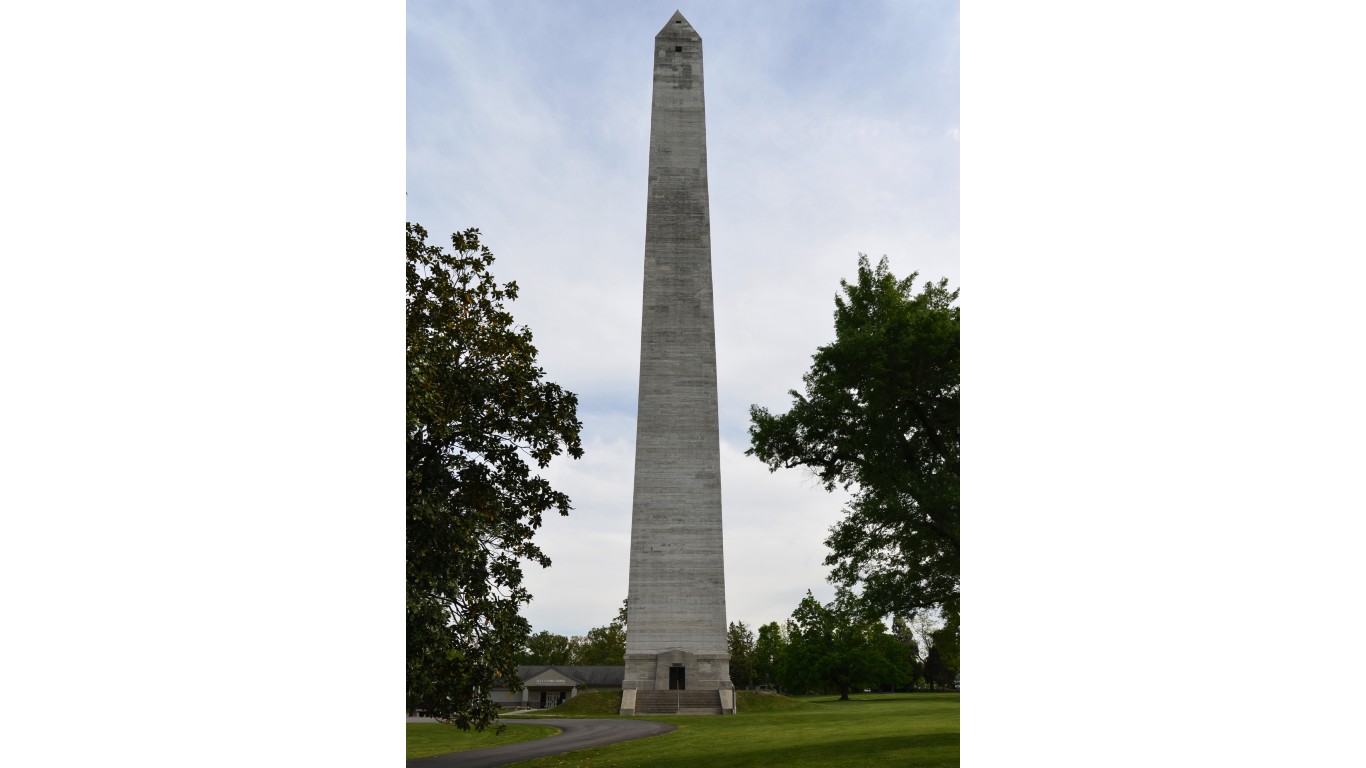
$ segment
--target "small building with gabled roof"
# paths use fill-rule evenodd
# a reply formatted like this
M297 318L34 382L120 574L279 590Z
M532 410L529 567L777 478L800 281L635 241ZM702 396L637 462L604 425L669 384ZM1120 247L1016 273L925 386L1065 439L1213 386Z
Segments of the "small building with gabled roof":
M562 703L584 691L593 689L620 690L625 674L624 666L522 665L516 669L523 689L514 692L505 680L491 691L493 702L503 707L540 708L550 708Z

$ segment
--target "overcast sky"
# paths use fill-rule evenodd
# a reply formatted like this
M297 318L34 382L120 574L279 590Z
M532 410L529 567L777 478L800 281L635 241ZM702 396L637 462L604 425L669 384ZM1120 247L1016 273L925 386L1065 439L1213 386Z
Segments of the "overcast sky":
M754 625L787 618L807 589L828 600L824 538L845 497L824 492L804 469L773 472L745 453L750 404L785 410L817 346L833 339L832 316L839 280L854 275L858 253L888 257L894 272L959 283L958 6L940 2L784 3L672 2L418 2L408 3L407 214L445 246L452 231L477 226L497 258L493 274L522 288L513 316L532 329L547 377L579 395L585 458L552 464L548 477L574 500L570 517L549 519L537 537L554 566L526 570L534 600L524 611L535 629L575 635L611 619L627 591L651 90L653 38L678 8L703 37L715 303L728 617Z
M450 2L440 19L428 4L260 2L222 4L10 3L0 29L6 115L0 194L5 386L0 581L8 626L3 764L89 763L127 752L148 766L181 765L190 752L220 766L260 760L376 766L399 752L403 558L403 331L397 224L406 212L436 234L478 225L498 256L497 275L525 286L515 316L533 326L549 376L582 394L588 456L554 471L579 508L543 532L556 565L531 575L537 627L575 633L610 619L625 591L652 38L676 6ZM1366 189L1363 10L1350 4L1102 3L965 3L962 72L964 550L965 766L1000 765L1021 752L1047 752L1056 766L1171 764L1340 765L1361 752L1355 692L1366 685L1360 636L1366 407L1362 348ZM894 270L957 279L954 22L861 3L839 17L796 3L682 7L705 41L731 618L755 622L786 617L808 585L825 597L822 536L840 506L794 472L772 475L742 455L747 404L783 407L816 345L828 339L833 295L860 250L890 256ZM1267 707L1265 617L1291 605L1315 672L1296 678L1296 706ZM294 719L259 717L264 701L330 703L325 725L346 738L299 740ZM73 741L62 717L75 690L99 712ZM1036 663L1063 653L1067 684L1040 688ZM1200 690L1182 698L1151 681L1156 670ZM1069 712L1069 739L1055 738L1054 712ZM1133 741L1135 724L1164 738Z

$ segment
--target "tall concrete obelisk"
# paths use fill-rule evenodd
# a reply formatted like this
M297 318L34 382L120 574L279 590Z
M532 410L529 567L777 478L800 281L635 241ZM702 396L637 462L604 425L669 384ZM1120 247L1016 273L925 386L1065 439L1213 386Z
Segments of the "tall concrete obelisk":
M636 691L662 690L719 691L722 710L733 711L726 629L715 343L712 293L702 51L700 35L677 11L655 38L638 414L629 583L623 714L635 711Z

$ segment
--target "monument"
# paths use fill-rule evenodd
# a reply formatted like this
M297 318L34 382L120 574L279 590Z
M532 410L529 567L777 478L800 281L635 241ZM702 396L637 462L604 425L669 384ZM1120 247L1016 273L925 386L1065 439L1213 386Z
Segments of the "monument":
M727 646L717 396L701 38L681 13L676 12L655 38L644 271L640 374L628 598L628 619L621 714L667 711L735 712Z

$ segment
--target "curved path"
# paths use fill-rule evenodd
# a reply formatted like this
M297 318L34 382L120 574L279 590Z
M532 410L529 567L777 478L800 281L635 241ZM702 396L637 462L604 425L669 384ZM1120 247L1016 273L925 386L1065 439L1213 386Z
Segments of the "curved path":
M567 752L662 734L675 730L676 726L667 723L645 720L603 719L536 718L516 721L502 720L510 727L517 727L518 722L530 725L548 725L561 729L561 733L540 739L512 744L407 760L407 768L488 768Z

